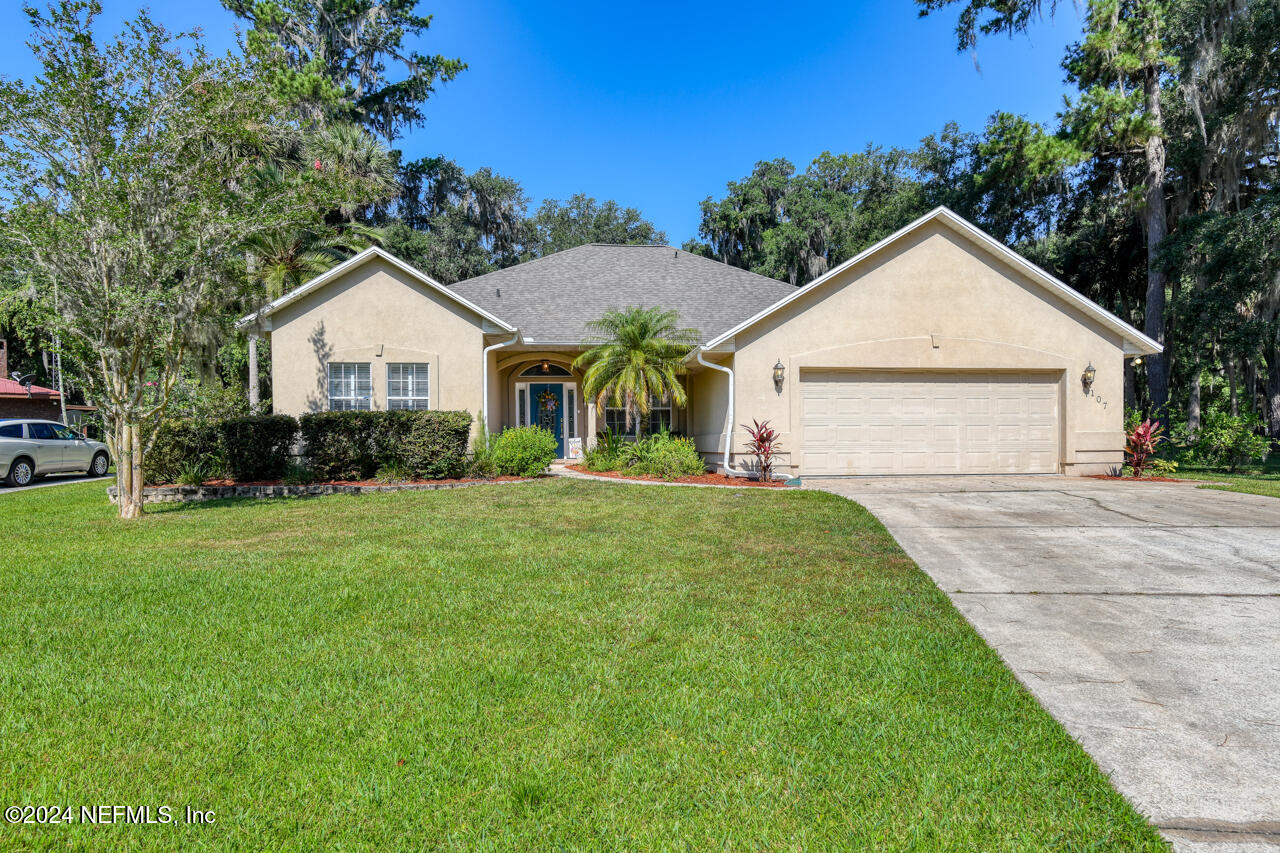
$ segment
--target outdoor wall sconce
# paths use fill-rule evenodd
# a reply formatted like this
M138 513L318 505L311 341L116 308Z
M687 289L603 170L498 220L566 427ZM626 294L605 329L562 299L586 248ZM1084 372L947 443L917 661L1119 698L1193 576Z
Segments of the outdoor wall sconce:
M1096 369L1090 362L1081 375L1081 380L1083 389L1086 394L1090 393L1093 384L1096 377Z
M785 376L785 367L779 359L773 368L773 381L778 394L782 393Z

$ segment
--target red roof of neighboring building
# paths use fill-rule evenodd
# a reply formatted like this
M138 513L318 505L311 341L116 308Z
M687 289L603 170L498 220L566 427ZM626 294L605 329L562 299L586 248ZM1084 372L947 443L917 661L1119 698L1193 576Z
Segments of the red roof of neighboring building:
M33 384L30 389L30 395L28 395L27 390L23 385L13 379L0 378L0 397L18 397L22 398L33 397L50 397L55 399L60 396L58 391Z

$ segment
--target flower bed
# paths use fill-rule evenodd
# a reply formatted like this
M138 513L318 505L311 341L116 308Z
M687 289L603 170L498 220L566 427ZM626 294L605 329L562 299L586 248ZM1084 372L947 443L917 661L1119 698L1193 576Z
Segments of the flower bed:
M1182 479L1159 476L1146 476L1140 477L1099 474L1085 475L1087 478L1103 480L1119 480L1135 482L1189 483L1194 481Z
M623 472L609 471L590 471L584 466L575 464L566 466L570 470L588 476L601 478L648 482L725 486L740 487L738 486L773 488L787 487L789 481L775 480L767 482L712 473L666 479L652 475L629 475Z
M460 479L420 480L389 484L372 481L333 481L303 485L285 485L281 481L245 483L233 483L226 481L211 481L199 486L165 485L143 487L143 503L189 502L233 498L257 498L302 497L341 494L352 494L449 489L489 484L505 485L532 482L531 478L500 477L492 479ZM114 503L116 497L116 487L107 488L108 498Z

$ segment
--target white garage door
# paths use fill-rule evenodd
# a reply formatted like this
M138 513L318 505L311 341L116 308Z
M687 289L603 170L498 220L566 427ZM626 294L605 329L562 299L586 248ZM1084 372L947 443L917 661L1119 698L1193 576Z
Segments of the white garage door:
M803 371L801 375L801 474L817 475L1052 473L1058 472L1058 386L1055 376L1009 374Z

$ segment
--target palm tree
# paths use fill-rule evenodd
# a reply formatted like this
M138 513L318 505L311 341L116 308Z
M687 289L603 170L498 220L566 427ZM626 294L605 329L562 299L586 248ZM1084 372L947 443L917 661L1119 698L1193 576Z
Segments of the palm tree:
M251 285L259 286L268 301L274 300L371 245L382 242L382 229L358 223L350 223L341 228L325 226L259 234L245 241L245 255L246 277ZM248 336L249 402L255 412L259 402L258 353L258 334L252 329Z
M303 168L322 170L346 187L352 197L314 226L257 235L245 241L245 273L250 285L260 285L269 301L327 270L371 244L382 242L382 230L359 222L357 214L390 202L397 193L395 158L382 143L357 125L341 123L321 127L303 136L293 148L284 145L278 155L270 158L259 173L261 181L282 184ZM259 399L256 329L249 332L249 403L256 409Z
M361 188L361 197L340 205L338 215L347 222L356 222L357 215L371 207L377 207L391 201L398 192L395 158L386 146L362 128L351 124L333 124L322 128L308 137L305 155L314 167L326 169L347 185Z
M325 226L259 234L246 241L247 278L251 284L259 287L268 300L273 300L374 244L382 243L382 229L358 223L353 223L340 228Z
M583 369L584 396L594 399L598 413L608 405L625 410L626 427L629 431L634 423L638 435L641 418L648 415L652 400L670 397L676 405L685 405L688 398L678 377L686 372L683 359L698 341L697 330L677 327L678 312L652 308L631 307L618 311L611 311L587 326L597 344L574 360L574 368Z

